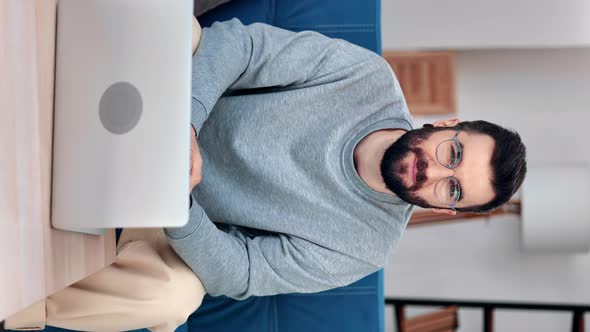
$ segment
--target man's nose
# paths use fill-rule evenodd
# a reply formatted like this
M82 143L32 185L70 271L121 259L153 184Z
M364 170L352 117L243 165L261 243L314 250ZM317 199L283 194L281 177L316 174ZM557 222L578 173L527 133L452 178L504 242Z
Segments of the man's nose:
M427 183L435 183L441 179L451 176L454 174L453 170L443 166L436 160L432 160L434 161L429 161L427 171L426 170L427 178Z

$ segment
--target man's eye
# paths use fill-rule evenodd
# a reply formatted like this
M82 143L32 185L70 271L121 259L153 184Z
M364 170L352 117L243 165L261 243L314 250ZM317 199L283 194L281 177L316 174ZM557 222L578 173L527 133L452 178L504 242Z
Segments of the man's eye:
M456 157L455 155L457 161L460 161L462 158L462 150L460 145L456 147L458 148L458 149L456 153Z
M450 163L448 164L454 164L456 156L455 148L453 147L451 148L450 157Z
M450 185L450 189L449 196L452 200L457 201L458 201L460 194L460 189L459 185L453 182L451 182Z

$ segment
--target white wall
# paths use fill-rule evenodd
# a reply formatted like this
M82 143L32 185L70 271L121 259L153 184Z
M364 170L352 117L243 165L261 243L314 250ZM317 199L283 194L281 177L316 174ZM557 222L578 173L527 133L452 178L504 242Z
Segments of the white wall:
M582 49L532 50L509 50L460 52L457 57L457 101L459 117L466 119L485 119L511 127L518 131L527 145L528 159L533 166L548 162L590 162L590 130L590 48Z
M396 254L392 256L386 270L386 296L424 297L508 301L545 301L590 304L590 255L558 256L525 254L519 250L519 220L515 217L500 217L487 222L482 220L409 229L404 236ZM458 117L465 120L484 119L517 129L527 146L529 164L538 166L547 163L590 162L590 49L567 49L541 50L487 50L459 52L457 58ZM570 314L503 311L496 318L496 331L567 331L570 323ZM481 314L475 310L461 311L463 332L481 331ZM391 320L388 316L388 330L392 331ZM421 123L432 120L421 118L416 122ZM555 207L563 209L566 214L567 207ZM389 32L384 30L384 39Z
M586 0L497 0L493 1L451 0L382 0L383 47L399 49L432 48L451 48L455 49L525 47L553 47L586 46L590 45L590 2Z

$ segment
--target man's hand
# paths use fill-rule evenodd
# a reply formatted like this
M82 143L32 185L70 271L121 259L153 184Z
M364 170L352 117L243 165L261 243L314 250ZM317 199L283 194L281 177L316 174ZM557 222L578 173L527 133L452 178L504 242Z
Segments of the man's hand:
M194 16L193 17L192 38L192 54L194 55L199 44L201 36L202 30L200 25Z
M196 138L196 133L194 128L191 124L191 142L190 179L190 192L201 182L202 178L202 163L203 165L202 159L199 148Z

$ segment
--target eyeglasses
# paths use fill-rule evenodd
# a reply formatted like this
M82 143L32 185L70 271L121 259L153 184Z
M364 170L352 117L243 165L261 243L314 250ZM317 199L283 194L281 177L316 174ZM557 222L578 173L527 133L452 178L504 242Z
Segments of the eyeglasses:
M441 179L435 184L434 191L435 196L439 202L450 207L450 208L454 210L457 203L461 197L461 189L459 181L455 177L455 170L462 160L462 148L457 138L461 129L458 129L453 138L442 142L437 146L436 153L436 159L441 165L449 169L453 170L453 175Z

